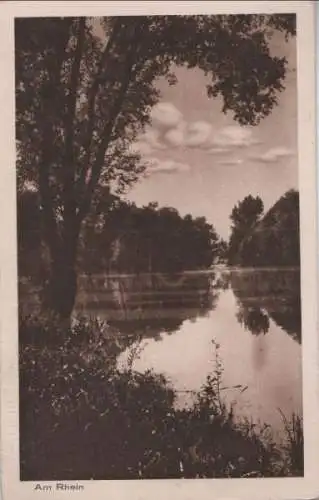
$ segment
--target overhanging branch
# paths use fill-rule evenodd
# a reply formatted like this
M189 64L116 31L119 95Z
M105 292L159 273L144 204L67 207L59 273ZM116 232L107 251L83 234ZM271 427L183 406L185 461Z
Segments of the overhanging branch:
M85 180L89 169L90 161L92 139L94 127L95 109L95 103L100 84L101 75L108 57L112 49L114 42L121 27L120 19L117 19L115 23L111 34L102 54L99 65L98 70L88 94L88 123L86 135L87 138L84 145L85 156L79 182L80 188L85 186Z
M140 37L144 23L140 22L135 28L131 45L123 71L124 79L116 99L112 108L107 122L102 132L102 136L94 164L92 165L91 174L87 187L84 199L78 213L78 220L81 221L85 216L89 210L94 190L98 182L104 162L105 154L109 144L117 117L121 111L128 89L136 74L136 70L134 71L135 62L138 46L140 41Z

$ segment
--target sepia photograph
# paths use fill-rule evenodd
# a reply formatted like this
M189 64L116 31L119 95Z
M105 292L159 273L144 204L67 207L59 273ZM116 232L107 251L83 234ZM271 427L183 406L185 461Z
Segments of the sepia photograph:
M111 13L107 15L16 15L13 21L14 31L15 168L18 422L19 482L32 483L31 492L82 491L87 480L212 479L305 478L304 415L304 341L306 334L302 278L307 273L302 243L301 192L303 186L299 131L298 64L299 23L296 11L230 12L221 13Z

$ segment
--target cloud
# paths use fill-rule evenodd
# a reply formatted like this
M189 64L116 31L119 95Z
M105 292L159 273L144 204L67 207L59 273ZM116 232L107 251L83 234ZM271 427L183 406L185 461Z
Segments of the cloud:
M170 129L165 135L164 137L167 142L172 146L177 147L185 146L185 129L186 123L182 122L175 128Z
M243 161L242 159L230 159L226 160L222 160L218 162L219 165L232 166L236 165L240 165L244 162Z
M169 102L163 102L156 105L152 110L151 115L151 119L154 125L161 128L167 129L175 127L182 121L183 117L182 113L177 109L175 105Z
M266 152L260 155L256 155L251 158L265 163L273 163L281 159L282 158L288 157L293 155L293 151L285 147L279 147L275 148L271 148Z
M253 137L253 133L250 128L237 125L228 126L221 129L213 136L212 141L212 145L218 148L222 147L233 148L242 147L246 147L257 144L259 142Z
M258 143L253 136L253 132L251 127L243 127L239 125L234 125L223 127L216 129L212 124L205 120L193 121L187 121L180 110L172 102L163 102L156 105L151 111L152 126L148 128L140 137L137 146L138 151L143 155L147 156L156 155L154 150L163 150L169 147L179 148L195 148L205 150L209 153L216 154L225 153L238 148L248 147Z
M232 149L252 146L259 143L253 136L253 132L251 128L236 125L224 127L217 130L208 121L201 121L187 122L180 112L178 116L176 113L175 125L166 125L166 130L162 139L169 145L174 147L195 148L205 149L212 153L221 153Z
M131 145L131 150L140 154L143 156L151 156L155 150L163 150L167 147L160 139L160 133L156 129L152 130L153 129L147 129L139 138L136 142Z
M231 150L229 148L223 147L214 147L210 149L209 148L209 152L215 154L220 154L227 153Z
M205 121L200 121L190 122L188 124L185 120L181 120L176 127L169 129L166 133L164 137L167 142L172 146L176 147L207 148L212 145L211 143L211 139L213 132L213 128L211 124Z
M160 132L155 129L147 129L143 135L142 138L146 143L148 143L151 148L158 149L165 149L166 147L160 140Z
M186 145L190 147L200 147L205 145L209 143L213 132L213 127L208 122L202 121L198 121L189 124L187 129L188 135L186 139Z
M147 170L146 175L149 175L157 173L181 173L190 171L190 167L187 163L179 162L172 160L161 160L157 158L150 158L149 161L149 167Z

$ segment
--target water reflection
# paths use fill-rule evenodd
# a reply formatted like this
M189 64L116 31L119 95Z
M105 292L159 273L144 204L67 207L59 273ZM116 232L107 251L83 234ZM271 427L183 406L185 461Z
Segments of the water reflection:
M297 341L301 344L301 312L300 289L300 274L299 270L285 270L275 271L262 270L258 271L237 271L231 273L231 285L235 295L238 300L238 307L237 316L239 321L253 334L267 333L269 329L269 318L270 318Z
M279 273L231 271L217 274L190 275L170 287L156 287L150 292L152 305L142 311L148 316L137 320L132 317L133 309L129 310L129 314L116 322L121 332L143 331L140 353L134 364L134 368L139 371L150 369L165 374L178 394L177 404L189 404L192 393L198 391L214 368L214 356L211 345L212 338L219 343L222 362L224 367L223 385L230 388L240 385L248 388L242 394L232 390L227 391L228 402L237 401L236 408L240 415L270 423L277 430L282 424L278 408L288 415L295 411L301 415L301 336L300 311L295 309L298 302L299 272L283 272L284 276ZM125 364L128 352L124 352L119 359L119 365ZM160 299L158 295L160 289L162 294Z
M121 335L127 335L157 340L161 340L163 331L167 334L175 333L186 320L193 320L206 315L216 307L217 302L221 287L221 283L214 273L203 274L182 274L176 275L154 274L108 277L97 276L83 279L77 305L77 311L87 312L106 319L110 325L118 329Z
M222 272L182 273L174 275L152 274L109 276L84 276L79 279L80 291L77 302L76 310L106 319L113 326L117 328L122 335L135 335L160 340L162 334L176 333L186 320L195 321L216 309L220 295L231 289L236 299L235 306L232 312L241 326L254 335L268 334L271 320L295 340L301 343L300 272L291 270L270 271L266 270L226 270Z
M243 304L239 304L238 311L236 316L240 324L243 325L245 329L249 330L252 334L257 335L261 334L261 333L265 334L269 331L270 324L268 315L259 308L255 307L251 309L250 308L246 308Z
M240 415L267 422L276 428L281 426L280 409L288 416L295 412L302 415L301 392L301 337L300 282L299 271L287 270L225 270L216 272L182 273L177 275L151 274L111 276L100 275L79 277L79 291L75 312L104 319L128 342L122 342L123 346L137 342L139 355L134 362L133 368L139 371L150 369L167 376L178 395L178 404L189 404L192 392L200 390L207 377L214 369L214 354L212 350L212 339L220 344L221 361L224 367L223 382L225 387L241 386L248 388L242 394L231 390L225 391L230 401L237 400L236 408ZM118 358L119 366L125 364L129 353L128 348ZM32 300L35 294L27 293L27 300Z

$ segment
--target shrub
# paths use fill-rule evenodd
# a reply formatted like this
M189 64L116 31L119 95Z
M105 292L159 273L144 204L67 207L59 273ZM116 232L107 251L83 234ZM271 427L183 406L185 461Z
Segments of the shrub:
M120 371L117 365L118 354L132 343L132 339L121 343L117 332L98 320L90 321L83 318L73 321L61 343L45 341L56 337L55 326L30 319L21 321L20 364L20 450L21 480L58 480L222 477L261 477L289 473L273 464L278 459L273 443L253 426L235 419L232 407L228 408L223 401L221 382L222 367L216 346L215 370L196 397L193 405L188 408L178 408L175 403L177 396L164 377L151 372L137 373L132 368L132 357L128 366Z

